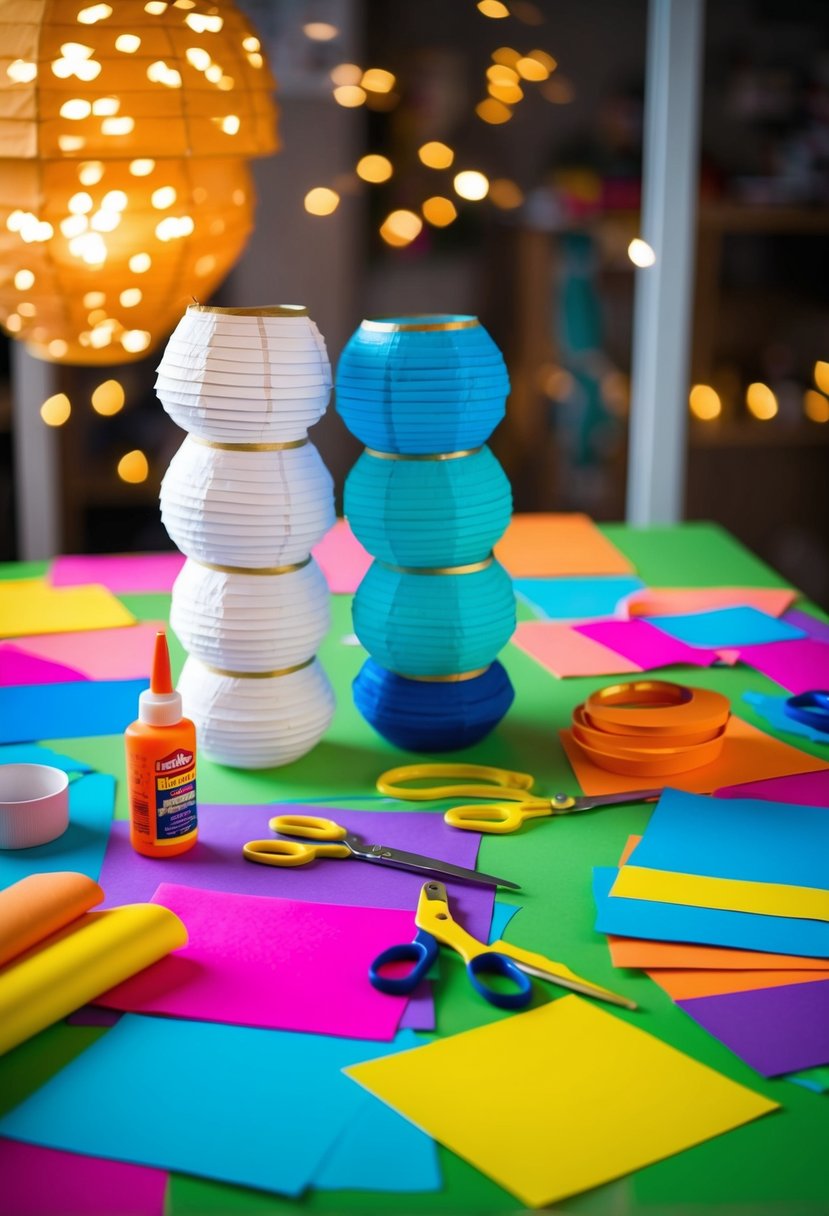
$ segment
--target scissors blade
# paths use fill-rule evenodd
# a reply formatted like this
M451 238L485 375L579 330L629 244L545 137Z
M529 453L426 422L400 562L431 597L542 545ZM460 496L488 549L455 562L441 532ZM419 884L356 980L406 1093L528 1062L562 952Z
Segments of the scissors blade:
M576 811L589 810L607 806L622 805L633 803L649 801L658 799L664 792L663 788L656 789L645 789L593 797L589 796L575 799L575 804L572 809Z
M526 973L548 981L556 985L578 993L596 998L630 1010L635 1010L639 1007L635 1002L598 986L594 986L587 981L569 978L531 965L509 955L518 968Z
M353 837L348 837L347 841L354 856L362 860L382 864L417 873L433 875L491 886L520 890L520 886L514 882L427 856L411 853L380 845L357 845Z

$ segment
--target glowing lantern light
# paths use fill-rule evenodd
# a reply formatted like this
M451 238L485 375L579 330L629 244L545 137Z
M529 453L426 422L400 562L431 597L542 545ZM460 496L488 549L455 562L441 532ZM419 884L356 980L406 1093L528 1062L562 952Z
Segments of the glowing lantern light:
M96 413L103 416L112 416L116 414L123 408L125 401L125 392L119 381L110 379L97 386L91 396L91 403Z
M255 198L247 160L276 151L274 83L248 21L227 0L147 1L136 19L134 2L89 3L52 0L44 6L0 0L0 26L14 29L14 55L0 71L0 323L40 358L82 364L112 364L142 357L171 330L191 298L209 297L241 252L251 231ZM100 314L91 322L83 298L95 291Z
M122 481L132 484L139 484L147 480L149 472L149 465L146 455L138 448L125 454L119 461L117 465L117 474Z

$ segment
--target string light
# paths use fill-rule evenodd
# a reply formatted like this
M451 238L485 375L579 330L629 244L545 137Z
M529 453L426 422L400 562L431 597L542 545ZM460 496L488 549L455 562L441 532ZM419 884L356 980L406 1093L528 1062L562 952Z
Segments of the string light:
M712 386L704 384L696 384L691 389L689 395L689 408L694 417L702 421L709 421L718 418L722 412L722 404L719 395Z
M628 244L628 257L633 264L640 268L647 268L655 264L656 258L655 252L647 242L640 238L635 238Z
M482 173L475 170L463 170L454 177L453 185L456 192L460 197L468 201L479 201L486 197L489 190L489 179Z
M509 107L497 99L491 97L483 100L476 107L476 113L481 120L491 125L499 125L507 122L512 118L513 112Z
M430 141L420 147L418 151L419 158L424 165L433 169L445 169L451 166L454 160L454 151L447 145L439 141Z
M746 390L746 404L749 411L756 419L763 421L770 420L778 414L778 404L775 395L769 386L761 382L752 382Z
M317 216L326 216L332 214L338 207L340 200L339 193L327 187L317 187L312 189L305 195L304 202L305 209L309 214Z
M145 453L139 449L135 449L122 456L117 465L117 475L123 481L130 484L139 484L147 480L149 472L149 465Z
M125 391L120 382L114 379L109 379L96 387L91 396L91 404L96 413L102 416L112 416L118 413L123 407L125 403Z
M804 393L803 402L804 413L810 421L818 423L829 423L829 399L821 393L813 389L809 389Z
M379 229L380 235L385 242L394 247L403 247L409 245L422 231L423 223L419 216L408 210L402 209L391 212Z
M815 383L818 389L825 394L829 395L829 362L823 361L815 361L813 374Z
M364 104L366 100L367 95L364 89L358 85L341 85L335 87L333 91L334 98L338 105L348 108L355 108Z
M477 7L479 12L486 17L494 19L501 19L509 17L510 13L506 5L499 0L479 0Z
M392 176L393 168L391 161L384 156L376 154L369 154L361 158L356 167L356 173L363 180L374 184L378 184L386 181Z
M432 196L424 201L421 208L423 216L432 226L440 228L447 227L457 218L457 209L451 200L442 196Z
M71 404L67 395L63 393L58 393L47 398L40 407L40 414L44 423L51 427L60 427L67 421L71 413Z
M492 181L490 185L488 197L495 206L502 210L513 210L523 205L524 195L520 188L514 181L504 178L499 178Z

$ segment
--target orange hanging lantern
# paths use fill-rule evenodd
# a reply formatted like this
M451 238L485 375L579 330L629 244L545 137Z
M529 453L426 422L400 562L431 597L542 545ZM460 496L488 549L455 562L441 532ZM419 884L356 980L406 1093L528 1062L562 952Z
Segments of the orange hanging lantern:
M191 297L205 299L229 271L251 232L255 197L247 160L277 151L274 84L257 38L246 20L228 0L116 0L89 4L81 0L0 0L0 323L38 357L67 363L112 364L142 357L173 328Z

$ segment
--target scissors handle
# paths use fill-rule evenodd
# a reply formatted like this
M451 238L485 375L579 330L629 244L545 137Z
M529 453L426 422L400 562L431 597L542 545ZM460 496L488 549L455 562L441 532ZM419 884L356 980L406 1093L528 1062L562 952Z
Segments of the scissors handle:
M525 802L495 802L481 806L477 805L465 805L452 808L444 814L444 820L448 825L458 829L493 834L508 834L516 831L529 819L549 816L554 813L550 801L537 800Z
M437 957L438 945L434 937L424 930L418 930L412 942L389 947L378 955L369 968L369 980L378 991L389 994L401 995L411 993L427 975ZM395 963L405 963L412 965L403 975L390 975L384 973L384 969Z
M322 840L341 840L346 837L347 831L344 827L329 819L315 816L296 814L289 814L275 817L269 820L269 826L271 830L286 835ZM345 854L335 854L339 856Z
M473 988L492 1005L504 1009L515 1009L522 1008L530 1002L532 995L531 979L503 954L487 951L471 958L467 964L467 974ZM513 989L504 991L487 981L493 978L506 979L514 985Z
M307 864L319 857L348 858L352 854L347 845L306 843L299 841L265 839L248 842L243 847L243 855L247 860L277 867L295 867Z
M497 767L474 764L448 764L437 763L405 765L388 770L379 776L375 785L380 793L408 801L428 801L457 797L474 797L489 798L500 793L502 797L524 801L533 785L533 777L529 774L505 770ZM412 780L446 780L451 783L412 788L404 784ZM464 784L462 779L468 779L489 784Z

